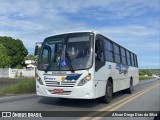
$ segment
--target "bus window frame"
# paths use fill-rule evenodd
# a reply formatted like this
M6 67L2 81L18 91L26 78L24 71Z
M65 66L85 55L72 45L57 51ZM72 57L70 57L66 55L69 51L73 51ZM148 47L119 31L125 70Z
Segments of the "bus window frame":
M137 59L137 55L132 52L124 47L115 42L104 36L100 34L97 34L96 37L97 39L97 36L100 36L101 39L103 39L103 42L105 40L109 41L112 45L113 48L112 51L109 52L112 52L113 56L113 61L110 61L106 59L105 49L106 51L107 49L106 50L103 44L104 49L103 50L105 61L119 64L131 66L134 67L137 67L138 68L138 63ZM120 51L120 63L118 63L115 61L114 44L118 46ZM123 64L122 61L121 49L122 47L125 51L125 54L126 64ZM133 54L133 58L135 54L136 57L136 62L137 64L133 64L135 65L133 66L132 63L131 54ZM127 58L128 60L127 55L127 50L129 52L130 60L130 65L128 63ZM133 59L134 63L135 63L135 59Z

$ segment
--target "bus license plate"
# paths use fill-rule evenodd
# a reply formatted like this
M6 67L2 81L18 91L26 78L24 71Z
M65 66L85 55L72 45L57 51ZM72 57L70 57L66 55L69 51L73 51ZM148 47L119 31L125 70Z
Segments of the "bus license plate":
M54 89L54 91L53 89L54 93L63 93L65 91L62 89Z

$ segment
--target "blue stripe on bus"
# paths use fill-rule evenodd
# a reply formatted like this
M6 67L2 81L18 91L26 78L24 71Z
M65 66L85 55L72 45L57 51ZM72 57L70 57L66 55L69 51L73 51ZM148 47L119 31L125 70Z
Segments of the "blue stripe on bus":
M83 74L79 74L75 75L71 75L66 77L65 79L68 80L78 80L78 78Z

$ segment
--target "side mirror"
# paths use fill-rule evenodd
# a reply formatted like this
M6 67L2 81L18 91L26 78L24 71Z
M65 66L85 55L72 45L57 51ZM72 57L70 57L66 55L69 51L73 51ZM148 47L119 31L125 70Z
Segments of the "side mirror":
M38 45L36 45L35 48L34 54L35 56L38 55Z
M37 42L35 48L34 54L35 56L39 54L40 51L42 46L42 42Z

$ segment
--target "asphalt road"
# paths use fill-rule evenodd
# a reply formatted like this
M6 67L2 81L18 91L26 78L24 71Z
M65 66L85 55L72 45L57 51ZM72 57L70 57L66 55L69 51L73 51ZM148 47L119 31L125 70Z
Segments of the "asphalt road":
M123 92L118 92L114 94L112 102L109 104L103 104L99 102L101 101L95 100L77 100L73 99L65 100L61 100L57 98L43 97L36 96L35 94L27 95L5 97L0 97L0 111L83 111L79 114L86 114L82 112L84 111L114 111L116 114L116 111L127 111L125 112L132 111L160 111L160 80L157 80L153 79L155 80L150 80L142 81L137 85L134 87L134 91L133 94L126 94ZM52 119L59 120L65 119L63 120L70 119L75 120L79 119L84 120L88 119L99 120L99 119L110 120L153 120L154 117L102 117L105 116L105 112L98 117L91 117L92 115L91 113L87 113L89 117L82 116L78 117L58 117L50 118L52 117L40 118L33 118L38 120L45 119L54 120ZM13 119L17 120L19 118L7 118L13 120ZM96 113L93 112L93 115L98 113L94 112ZM30 118L23 118L27 120Z

